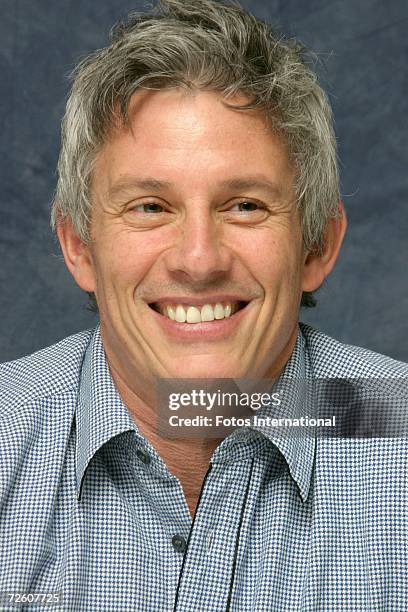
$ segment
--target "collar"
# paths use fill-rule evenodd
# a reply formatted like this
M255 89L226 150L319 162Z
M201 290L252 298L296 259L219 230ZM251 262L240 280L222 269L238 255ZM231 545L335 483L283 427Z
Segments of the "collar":
M137 428L121 398L113 382L104 350L99 326L98 324L86 351L82 367L75 418L76 422L76 471L77 497L80 498L83 479L87 468L93 456L105 443L115 436L129 430L134 431L139 435Z
M313 372L304 335L299 327L298 334L293 352L278 381L276 389L281 390L281 398L282 402L278 409L274 408L272 417L288 417L294 419L298 419L305 416L312 417L316 416L316 399L313 392ZM264 426L251 426L253 430L260 433L272 442L282 454L288 466L291 476L297 485L303 503L307 500L312 481L314 466L316 446L316 427L310 433L303 429L298 430L294 428L283 429Z
M220 444L215 451L213 457L218 459L229 455L232 448L237 452L237 442L260 436L267 439L282 455L288 467L290 475L296 484L302 501L306 502L310 490L313 473L316 445L316 427L309 431L304 428L290 427L277 427L253 423L248 427L242 427L238 428ZM261 409L257 414L261 417L300 419L302 417L316 417L316 399L313 392L313 371L304 335L299 327L294 350L281 375L271 391L280 391L281 405Z

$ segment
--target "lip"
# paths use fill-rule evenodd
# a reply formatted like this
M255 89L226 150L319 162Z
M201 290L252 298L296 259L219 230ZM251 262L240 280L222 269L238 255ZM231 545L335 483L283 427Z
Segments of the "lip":
M193 323L179 323L170 319L164 315L160 314L152 308L148 306L150 312L162 330L165 335L177 341L208 342L220 340L224 340L234 332L247 314L252 302L248 302L245 307L239 310L234 314L226 318L209 322ZM217 300L218 301L239 301L237 300ZM191 301L187 301L188 304L195 305ZM180 304L184 302L172 302ZM202 300L198 303L203 304ZM163 303L162 299L159 303Z

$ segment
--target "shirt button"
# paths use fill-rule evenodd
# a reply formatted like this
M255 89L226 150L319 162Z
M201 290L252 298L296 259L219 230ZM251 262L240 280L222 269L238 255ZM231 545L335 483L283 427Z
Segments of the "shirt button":
M177 534L173 536L172 540L172 544L174 548L177 552L184 553L186 549L186 540L181 536Z
M151 459L149 453L143 449L141 449L139 448L136 452L136 454L140 461L146 465L147 465L150 463Z

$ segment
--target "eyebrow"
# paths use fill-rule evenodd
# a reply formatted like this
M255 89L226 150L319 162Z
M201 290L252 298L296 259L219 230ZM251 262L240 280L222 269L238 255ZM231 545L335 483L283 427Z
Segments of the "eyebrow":
M143 191L162 191L169 188L174 187L174 183L167 181L157 179L152 177L148 177L141 179L133 177L127 177L125 176L114 184L109 190L108 194L111 199L125 192L135 189L139 189ZM269 180L263 176L257 176L241 178L239 177L225 180L220 182L219 187L230 190L243 191L251 189L260 189L269 192L273 197L278 199L282 197L282 191L279 185Z
M282 197L282 191L278 184L268 180L267 178L259 177L248 177L246 178L237 178L226 180L220 183L222 186L231 190L237 190L260 189L268 191L275 197L279 198Z
M109 190L108 194L111 199L123 192L125 192L136 188L145 191L153 190L154 191L161 191L172 186L172 183L167 181L163 181L150 177L142 179L138 179L133 177L124 177L116 182Z

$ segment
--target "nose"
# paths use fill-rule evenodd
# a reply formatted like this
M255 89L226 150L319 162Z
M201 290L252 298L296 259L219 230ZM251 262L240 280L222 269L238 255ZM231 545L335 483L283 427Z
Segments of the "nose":
M167 262L168 271L175 279L199 283L209 283L224 279L230 271L232 262L231 252L223 242L223 223L217 220L207 206L201 206L196 202L197 206L193 206L185 214L184 219L180 222L174 246L168 253Z

